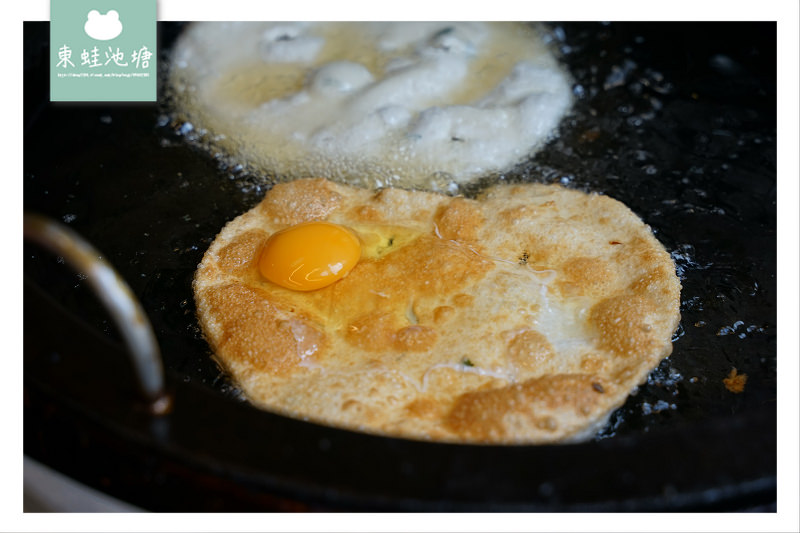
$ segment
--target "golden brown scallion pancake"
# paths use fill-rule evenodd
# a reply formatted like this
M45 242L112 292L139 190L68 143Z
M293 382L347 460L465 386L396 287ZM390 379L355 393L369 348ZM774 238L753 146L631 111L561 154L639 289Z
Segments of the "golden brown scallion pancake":
M303 179L276 185L257 206L230 222L212 243L196 273L194 287L200 325L217 358L254 405L289 416L360 431L418 439L495 443L546 443L590 439L629 394L672 349L671 337L678 324L680 286L671 258L642 221L621 203L605 196L541 184L495 185L475 199L389 188L375 192L317 179ZM260 275L257 265L265 241L276 231L310 220L328 221L349 227L362 241L362 258L347 276L326 288L298 293L271 283Z

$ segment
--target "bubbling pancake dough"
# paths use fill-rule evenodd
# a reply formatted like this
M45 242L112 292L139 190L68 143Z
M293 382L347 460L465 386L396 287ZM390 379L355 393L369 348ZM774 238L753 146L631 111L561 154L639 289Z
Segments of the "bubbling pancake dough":
M538 184L491 186L478 200L390 188L375 192L317 179L303 179L275 186L256 207L229 223L212 243L195 274L194 288L200 324L215 354L252 403L265 409L299 418L360 431L418 439L490 443L546 443L576 441L592 437L627 396L672 349L671 337L678 324L680 287L671 258L642 221L621 203L605 196ZM285 227L320 219L349 227L362 239L362 258L346 278L313 292L296 292L265 281L256 265L266 238Z
M529 155L549 138L571 105L571 83L534 28L520 23L439 22L303 23L207 22L191 24L174 46L169 79L177 110L198 129L208 130L212 142L233 157L268 173L293 177L313 175L373 188L390 185L439 190L505 169Z

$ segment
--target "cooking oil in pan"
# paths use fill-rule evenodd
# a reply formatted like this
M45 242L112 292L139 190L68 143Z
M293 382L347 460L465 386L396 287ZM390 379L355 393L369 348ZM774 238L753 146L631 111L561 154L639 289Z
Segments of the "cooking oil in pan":
M638 35L634 26L618 25L556 25L546 35L550 46L559 51L573 78L574 109L561 123L558 134L544 149L508 171L490 173L467 186L453 185L448 174L440 174L438 188L454 194L476 195L488 183L530 181L550 183L613 196L638 213L670 251L683 286L681 308L683 321L673 340L675 350L612 418L600 438L636 431L644 431L765 405L775 401L775 189L774 114L768 100L756 98L758 92L769 94L770 87L750 79L729 94L731 79L699 69L696 77L688 78L686 66L665 63L655 40L668 41L658 28ZM264 175L263 170L214 154L222 172L245 189L258 190L258 184L281 178ZM743 393L733 396L722 383L734 367L750 376ZM178 122L179 133L198 143L206 133Z
M168 84L176 130L205 149L226 154L273 178L318 176L372 188L392 185L457 193L458 184L506 167L543 145L572 101L569 79L533 26L514 23L469 23L278 23L274 24L214 23L191 25L173 48Z

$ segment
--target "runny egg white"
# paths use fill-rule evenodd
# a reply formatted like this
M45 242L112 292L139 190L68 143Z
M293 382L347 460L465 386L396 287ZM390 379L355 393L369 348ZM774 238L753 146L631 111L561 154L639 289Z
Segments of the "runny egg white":
M443 188L508 168L539 148L554 132L571 103L570 81L533 26L518 23L442 22L391 23L387 22L331 23L291 22L207 22L191 24L175 45L171 63L170 84L179 115L207 133L210 141L234 158L275 175L293 177L312 175L371 187L388 185Z

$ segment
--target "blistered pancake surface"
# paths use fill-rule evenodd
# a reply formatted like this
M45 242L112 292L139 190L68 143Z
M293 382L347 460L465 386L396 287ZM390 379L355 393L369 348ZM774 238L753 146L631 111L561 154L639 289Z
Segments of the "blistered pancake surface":
M678 323L680 286L671 258L642 221L621 203L605 196L538 184L492 186L477 200L389 188L377 192L340 185L321 179L304 179L274 186L260 204L227 225L212 244L195 274L194 288L200 324L216 356L252 403L272 411L315 422L386 435L461 442L538 443L575 441L591 437L606 421L609 415L672 349L671 337ZM268 282L257 270L259 254L270 234L310 220L324 220L349 227L362 241L362 258L347 276L326 288L298 293Z

